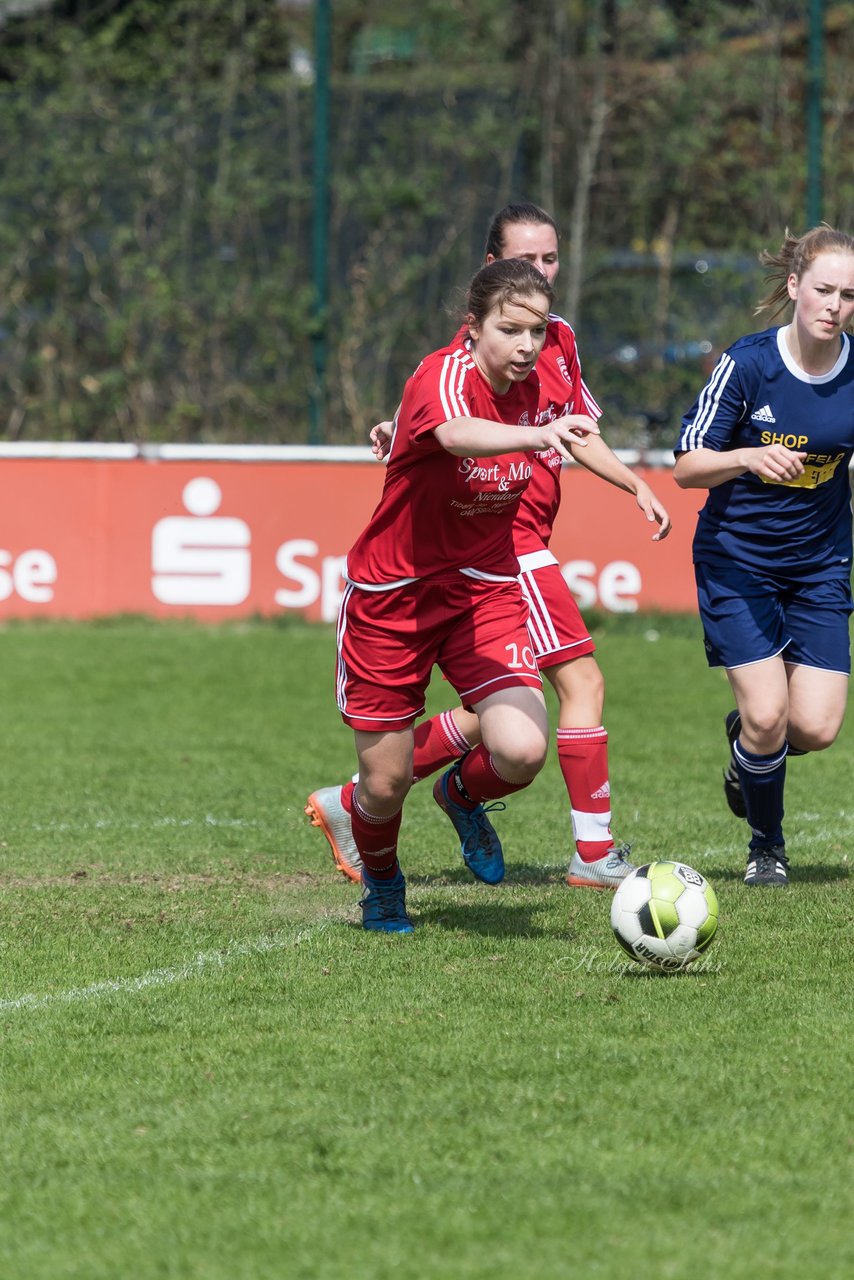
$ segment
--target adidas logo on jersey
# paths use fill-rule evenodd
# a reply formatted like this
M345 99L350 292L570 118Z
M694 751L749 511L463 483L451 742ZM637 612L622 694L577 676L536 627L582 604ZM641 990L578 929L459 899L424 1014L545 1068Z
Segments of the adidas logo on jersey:
M766 404L765 406L751 414L751 420L757 422L776 423L776 419L773 414L770 405Z

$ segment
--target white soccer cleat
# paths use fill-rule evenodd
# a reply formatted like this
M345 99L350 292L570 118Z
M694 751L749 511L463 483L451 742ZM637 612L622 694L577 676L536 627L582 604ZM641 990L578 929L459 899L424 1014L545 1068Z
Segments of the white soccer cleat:
M583 861L577 852L572 857L566 877L566 883L573 887L587 887L603 890L616 890L623 881L636 868L629 861L630 845L611 848L603 857L589 862Z
M321 788L309 796L304 812L311 818L312 825L320 828L328 841L336 866L350 881L361 882L362 862L353 837L350 816L341 802L342 785Z

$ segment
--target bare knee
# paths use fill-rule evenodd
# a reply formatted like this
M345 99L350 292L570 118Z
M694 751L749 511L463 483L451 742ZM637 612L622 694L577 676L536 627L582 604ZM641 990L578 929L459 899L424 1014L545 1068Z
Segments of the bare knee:
M484 745L491 755L495 769L508 782L524 785L531 781L541 769L545 761L548 743L548 721L544 699L540 690L522 686L511 688L483 701L476 709L479 713Z
M369 813L379 817L392 815L401 808L411 785L411 769L404 773L388 771L382 773L370 772L365 776L361 770L357 787L357 798L362 807Z
M531 734L524 740L516 739L511 743L503 743L491 750L494 766L501 777L510 782L518 784L531 782L543 767L547 753L547 739L543 736Z
M751 709L748 714L742 713L742 725L739 737L742 744L747 750L759 754L769 754L779 748L785 738L787 725L785 710L770 707Z
M802 751L824 751L835 742L845 718L848 692L848 677L839 672L829 672L794 666L787 669L789 684L789 720L787 734L790 745Z
M801 727L790 727L788 738L791 745L803 752L813 752L825 750L834 744L838 735L839 729L836 725L825 724L819 726Z
M356 745L359 762L359 780L357 790L357 799L366 812L377 817L390 817L400 809L411 785L412 776L413 736L410 729L386 733L370 733L356 730Z
M357 797L360 804L368 813L380 817L389 817L400 809L411 786L412 774L412 763L408 753L387 753L381 758L360 757L359 778L357 786Z

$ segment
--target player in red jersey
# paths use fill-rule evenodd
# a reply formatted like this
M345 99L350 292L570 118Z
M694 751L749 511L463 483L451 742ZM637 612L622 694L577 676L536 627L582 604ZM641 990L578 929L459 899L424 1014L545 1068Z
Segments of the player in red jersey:
M607 733L603 725L604 679L594 656L595 645L548 544L560 502L560 475L565 456L552 448L538 453L530 484L523 495L514 527L514 547L519 563L520 582L530 610L529 624L538 665L555 688L559 701L557 740L558 757L569 797L575 846L566 877L568 884L613 890L631 869L626 847L616 847L612 835ZM601 412L583 380L573 329L563 318L550 314L544 344L536 366L540 384L537 420L542 424L568 413L584 413L597 420ZM518 204L501 209L490 224L485 250L486 263L512 258L530 261L552 285L559 269L558 233L551 217L536 205ZM453 761L480 742L480 729L476 716L460 706L417 725L415 732L414 777L417 781ZM570 446L572 456L595 474L633 495L646 520L657 525L654 541L666 537L670 529L669 515L649 487L616 457L600 436L589 436L583 449ZM359 879L360 867L347 815L340 803L341 788L332 786L313 792L306 810L328 838L338 868L351 879ZM371 434L377 456L384 456L392 424L379 424ZM485 829L483 839L495 836Z
M426 357L407 383L395 422L382 496L373 516L347 556L345 589L338 620L337 699L343 718L354 730L359 766L358 782L342 788L341 799L361 862L363 924L368 930L411 933L397 848L402 805L413 778L413 723L422 712L433 665L438 665L463 701L478 717L483 741L447 774L441 802L471 856L466 859L474 874L493 884L504 876L501 848L482 839L484 804L527 786L543 765L547 744L547 719L540 679L527 630L527 609L519 587L512 529L522 493L531 478L534 452L553 448L568 458L568 446L599 430L587 415L571 415L537 426L539 383L533 368L545 338L552 289L531 264L512 259L485 265L470 283L465 337Z

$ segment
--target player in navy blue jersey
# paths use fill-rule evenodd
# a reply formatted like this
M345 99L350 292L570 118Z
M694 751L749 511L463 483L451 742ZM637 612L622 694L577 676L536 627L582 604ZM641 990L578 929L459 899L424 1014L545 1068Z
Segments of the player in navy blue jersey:
M852 523L849 465L854 449L854 346L849 335L854 317L854 238L823 224L796 238L787 231L780 251L761 255L772 289L755 310L775 317L792 303L791 322L740 339L723 354L683 424L676 450L675 478L680 487L709 489L697 526L692 552L708 665L725 668L737 703L725 720L732 756L725 777L726 798L733 812L746 818L751 832L745 885L787 886L788 861L782 827L786 756L827 748L836 740L844 718L850 669L849 617L851 613Z

